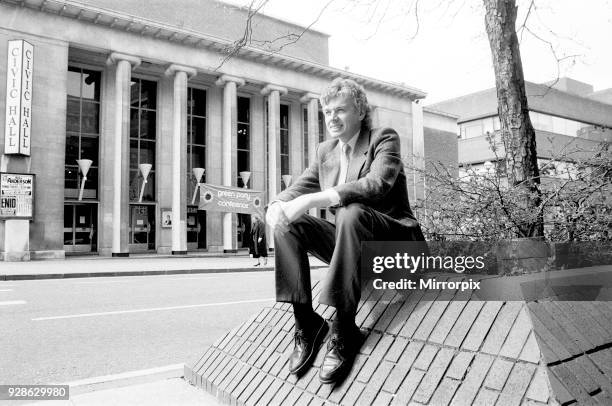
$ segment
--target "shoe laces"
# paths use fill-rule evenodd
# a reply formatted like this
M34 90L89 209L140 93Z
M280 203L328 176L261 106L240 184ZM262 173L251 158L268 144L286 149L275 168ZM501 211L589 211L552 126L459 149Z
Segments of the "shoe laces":
M295 344L298 345L305 342L305 334L304 330L300 329L296 329L294 333L294 336Z
M343 351L344 345L342 341L338 336L334 335L330 338L330 339L327 345L327 347L329 351L335 348L339 351Z

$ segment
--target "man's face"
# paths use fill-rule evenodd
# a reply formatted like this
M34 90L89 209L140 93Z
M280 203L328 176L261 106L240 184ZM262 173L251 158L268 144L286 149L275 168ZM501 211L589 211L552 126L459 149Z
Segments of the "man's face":
M345 142L360 131L361 125L361 121L364 117L366 113L360 113L357 109L351 97L342 95L331 99L323 108L325 119L327 129L332 138L337 138Z

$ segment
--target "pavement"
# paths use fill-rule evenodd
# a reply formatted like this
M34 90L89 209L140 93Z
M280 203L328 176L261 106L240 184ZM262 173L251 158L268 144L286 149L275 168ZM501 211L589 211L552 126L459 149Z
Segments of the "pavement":
M166 406L179 405L217 406L222 404L212 395L189 384L181 378L167 378L144 383L80 393L78 387L70 389L71 393L69 400L14 401L6 401L8 405L16 405L59 406L108 406L112 405L125 406L149 406L162 405ZM76 395L71 394L76 391Z
M230 255L192 254L181 256L173 256L149 254L147 255L132 255L128 257L102 257L98 256L68 257L56 260L39 260L24 262L0 262L0 280L53 279L72 278L152 275L190 274L236 272L272 271L274 258L270 255L267 266L254 267L256 260L246 255ZM310 265L314 268L320 268L328 266L312 256Z
M267 267L254 267L255 260L245 255L216 256L195 254L186 256L134 255L127 258L114 258L93 256L81 257L71 257L61 260L45 260L26 262L0 262L0 281L7 280L94 277L211 273L233 272L272 271L273 257L269 257ZM33 404L45 406L132 405L221 405L220 401L206 391L192 386L183 379L183 365L176 365L175 368L164 370L144 370L105 376L67 383L70 387L70 399L61 401L0 401L0 405ZM315 258L310 257L312 268L323 268L328 266Z
M0 262L0 281L38 279L49 279L151 275L192 274L234 272L273 271L274 256L269 257L267 266L254 267L256 260L246 255L229 255L193 254L182 256L152 255L132 255L126 258L118 258L94 256L73 257L57 260L40 260L25 262ZM98 377L86 380L66 383L70 386L70 400L20 401L0 401L0 405L32 404L45 406L128 405L208 405L215 406L221 404L215 397L183 380L183 364L168 371L145 370ZM312 269L328 267L325 263L313 257L309 257Z

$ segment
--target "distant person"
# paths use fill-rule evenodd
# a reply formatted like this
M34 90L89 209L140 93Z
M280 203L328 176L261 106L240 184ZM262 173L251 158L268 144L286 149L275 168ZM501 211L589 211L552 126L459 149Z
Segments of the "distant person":
M267 266L267 244L266 237L265 224L259 214L253 214L251 217L252 224L251 225L251 253L258 261L254 266L256 267L262 265L262 259L263 261L263 266Z
M295 320L295 346L289 361L289 371L299 376L310 367L329 329L326 321L313 310L308 252L329 263L329 269L324 280L319 302L335 307L336 313L326 351L319 373L320 381L324 383L338 382L345 378L364 339L354 320L361 294L360 255L361 241L376 240L424 240L420 227L409 206L406 181L400 150L400 138L392 128L371 129L369 106L364 88L352 80L338 78L332 82L320 98L330 139L318 145L316 157L295 183L276 196L268 206L267 221L274 231L275 255L276 301L292 303ZM335 223L305 214L310 208L328 208L335 208Z

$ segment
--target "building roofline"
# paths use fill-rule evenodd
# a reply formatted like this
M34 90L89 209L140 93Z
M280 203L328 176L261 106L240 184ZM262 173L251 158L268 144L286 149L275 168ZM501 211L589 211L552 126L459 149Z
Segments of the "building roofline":
M476 95L488 93L492 91L496 91L496 87L492 87L476 91L471 93L465 94L447 99L434 103L424 106L438 111L438 106L446 104L450 102L456 102L466 98L476 96Z
M593 108L609 109L612 105L586 96L582 96L551 87L548 85L525 81L525 85L528 99L529 110L594 125L610 126L610 123L600 119L586 119L583 117L576 117L569 114L563 114L559 111L552 111L542 107L539 103L532 102L534 98L541 97L556 93L564 97L573 99L585 103L589 103ZM443 109L446 104L455 104L459 103L463 100L468 100L483 94L496 93L496 87L486 89L438 102L427 106L434 109ZM479 112L477 115L461 117L458 121L459 124L491 116L499 115L496 109L486 112Z
M451 118L456 119L458 120L460 116L447 112L433 108L429 106L424 106L422 111L435 114Z
M88 5L71 0L0 0L5 3L28 8L115 29L177 43L198 48L204 48L218 52L225 52L233 47L233 42L229 40L192 30L180 28L144 18ZM368 88L383 91L399 97L415 100L426 98L426 93L420 89L400 85L352 73L325 65L244 45L238 52L237 55L260 63L288 68L297 71L331 79L341 76L352 79ZM208 73L223 74L222 70Z
M609 106L609 104L593 99L588 96L584 96L558 89L549 85L553 82L541 83L537 83L525 80L526 87L531 86L539 88L546 89L545 93L541 95L527 95L532 97L537 96L544 96L548 92L558 92L573 98L584 100L605 106ZM427 105L427 107L436 108L436 106L450 102L456 102L466 98L490 92L496 92L496 87L490 87L485 89L466 94ZM595 95L598 91L590 93ZM602 91L610 90L608 89L603 89Z

